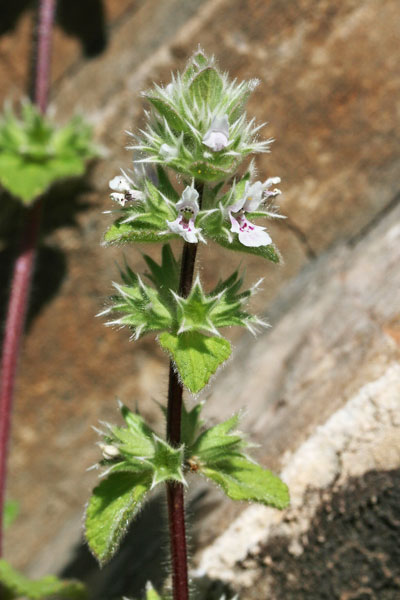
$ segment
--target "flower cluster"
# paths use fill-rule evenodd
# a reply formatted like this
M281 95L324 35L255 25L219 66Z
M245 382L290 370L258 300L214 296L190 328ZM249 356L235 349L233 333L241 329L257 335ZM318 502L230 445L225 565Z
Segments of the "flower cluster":
M156 206L158 214L165 213L156 226L154 220L146 219L153 233L163 240L179 236L189 243L205 242L209 238L227 247L258 253L253 249L268 248L262 255L273 260L279 260L271 238L265 227L252 223L247 216L273 218L281 216L269 204L281 191L270 188L281 181L276 176L263 181L253 181L252 168L240 179L234 179L229 190L229 183L241 162L251 153L268 152L271 140L259 141L256 134L263 125L256 126L254 120L248 121L244 109L246 100L258 82L254 80L240 83L229 81L227 75L219 71L213 58L208 59L200 49L189 63L183 75L176 75L166 87L157 86L144 94L152 108L147 114L147 127L137 135L131 134L136 143L130 146L138 155L132 176L124 172L110 181L111 198L120 205L122 216L106 238L107 242L143 241L143 212L147 212L148 192L146 168L139 172L139 166L157 165L157 179L155 183L165 207ZM181 177L185 185L182 193L177 194L170 179L173 172ZM130 224L130 229L120 226Z

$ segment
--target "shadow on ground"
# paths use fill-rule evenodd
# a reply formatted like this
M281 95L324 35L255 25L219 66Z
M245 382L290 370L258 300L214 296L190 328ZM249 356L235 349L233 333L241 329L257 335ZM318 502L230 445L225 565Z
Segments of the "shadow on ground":
M65 253L57 247L48 245L45 238L59 228L64 227L79 227L78 216L93 206L85 200L85 195L92 190L85 177L72 178L54 185L45 196L41 232L41 240L39 244L28 313L26 323L26 331L30 327L34 319L42 309L57 293L67 273L67 259ZM0 324L5 321L12 274L22 227L26 216L26 209L17 201L4 193L0 195L0 241L2 248L0 252Z
M324 502L312 522L307 538L303 542L304 552L299 556L288 553L288 539L273 539L263 550L257 558L261 567L273 580L273 592L270 597L288 600L331 600L335 599L362 600L397 600L400 596L400 470L382 471L370 471L360 478L351 479L346 489L333 493L329 501ZM262 598L262 587L255 586L254 595L245 598Z

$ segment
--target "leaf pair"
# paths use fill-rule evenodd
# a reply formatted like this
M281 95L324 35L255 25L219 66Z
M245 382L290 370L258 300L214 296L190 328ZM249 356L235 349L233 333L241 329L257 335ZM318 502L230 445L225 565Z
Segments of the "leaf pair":
M250 459L245 453L248 445L236 428L239 420L238 414L220 425L209 428L202 432L201 405L197 405L190 412L183 407L181 425L182 447L173 448L154 434L139 415L133 413L121 403L121 412L128 427L108 426L108 431L103 435L105 444L101 444L104 458L100 465L107 467L106 478L93 491L86 513L86 537L91 550L102 564L108 561L115 553L131 521L138 512L152 487L163 481L174 481L185 483L183 472L195 472L203 475L221 487L228 497L234 500L257 502L278 508L285 508L289 501L287 487L280 479Z
M120 408L127 427L107 426L107 432L103 434L105 444L101 444L104 458L101 463L107 470L107 476L94 490L86 511L86 535L90 548L102 564L110 559L115 552L130 522L140 509L149 491L162 481L172 481L185 482L182 470L184 458L183 447L174 448L158 437L145 423L141 416L134 413L121 403Z
M225 280L220 282L209 294L205 294L199 279L196 280L188 297L184 298L177 294L179 275L179 266L169 245L164 245L161 266L148 256L144 257L149 268L148 279L152 282L153 286L147 284L127 266L122 273L123 285L114 283L117 294L112 297L112 304L100 314L111 314L118 313L118 318L109 320L107 325L128 326L132 331L135 339L152 332L159 333L159 342L162 348L168 352L173 359L182 381L191 392L197 393L205 386L216 369L230 356L231 350L230 342L220 336L219 327L243 326L254 332L256 325L265 325L261 320L245 311L243 307L255 289L251 290L241 291L242 281L237 271Z
M57 129L43 116L39 112L37 108L26 100L22 105L20 120L16 117L11 109L6 109L0 124L0 184L27 205L31 204L37 197L46 191L48 187L58 179L62 178L82 175L85 170L85 161L98 155L98 151L92 142L92 130L81 118L75 117L65 126Z
M158 242L180 237L167 229L167 221L173 222L178 216L175 205L180 198L172 186L164 169L158 164L157 171L157 186L146 178L142 183L143 200L130 202L118 211L120 215L117 219L107 230L104 237L104 243L108 245L126 243ZM243 245L230 231L230 225L227 208L241 197L244 193L245 185L249 180L249 172L239 182L234 184L230 192L220 195L221 185L205 187L203 191L203 210L199 212L195 223L201 227L202 237L209 239L227 249L237 252L242 252L258 256L276 263L280 261L279 253L273 244L255 247ZM261 212L254 216L268 216L268 213Z

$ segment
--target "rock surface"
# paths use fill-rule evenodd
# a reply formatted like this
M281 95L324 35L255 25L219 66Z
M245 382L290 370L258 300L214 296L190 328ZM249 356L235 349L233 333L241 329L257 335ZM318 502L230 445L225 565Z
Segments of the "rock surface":
M110 331L93 318L109 292L110 280L118 276L114 261L121 260L122 250L98 247L108 219L100 213L109 207L107 182L120 168L129 165L124 130L139 127L143 105L138 93L154 80L167 82L171 70L180 69L198 43L217 56L222 67L238 78L260 77L261 83L248 107L259 121L271 121L262 134L277 138L272 154L257 160L261 176L280 175L283 181L282 211L290 218L269 228L286 261L282 269L251 259L247 273L248 282L265 276L264 292L255 300L256 309L267 312L273 329L250 346L248 337L238 338L235 356L205 393L210 418L220 418L246 405L245 428L255 434L262 445L259 458L270 467L290 475L308 444L326 441L326 432L355 406L374 407L370 390L389 382L396 388L400 333L398 292L399 286L398 172L400 167L399 121L398 22L400 10L397 0L300 1L184 0L104 2L109 23L109 43L104 52L91 61L80 57L78 42L57 30L54 58L54 104L61 119L79 109L90 117L98 140L108 148L108 156L91 170L96 187L72 200L69 192L49 198L38 271L51 290L43 297L38 278L34 291L38 307L29 327L20 368L10 462L9 494L21 503L21 516L7 533L5 556L34 575L57 570L69 564L68 572L84 571L100 599L103 587L118 593L138 592L143 582L145 559L159 555L159 540L148 543L149 526L161 527L160 510L144 514L133 547L121 551L121 561L130 566L116 591L115 564L101 576L81 549L73 560L70 554L80 535L80 512L96 478L83 470L97 460L96 438L89 427L100 419L114 420L116 395L139 409L154 425L162 426L154 398L164 400L168 365L151 338L132 345L124 332ZM359 428L352 469L340 465L336 456L346 456L339 444L350 437L336 428L337 439L321 451L320 480L298 468L291 481L300 504L309 484L334 496L370 470L387 471L399 468L398 454L387 453L379 461L373 450L375 443L385 449L381 435L395 427L383 409L393 401L382 392L378 411L384 420L378 430L352 414ZM200 487L193 494L193 506L204 521L193 528L193 550L205 548L236 519L243 507L225 503L219 493ZM241 587L246 599L256 590L260 599L264 592L253 583L258 580L279 598L290 597L291 589L277 588L280 579L254 565L242 570L247 550L223 563L217 542L196 562L214 576L205 557L213 555L230 582ZM0 38L0 72L10 83L7 93L19 94L25 84L29 21L26 14L15 29ZM290 522L275 512L272 534L283 539L280 560L295 560L283 548L308 551L302 536L313 519L321 518L318 491L312 491L309 513L294 506ZM210 246L203 250L199 264L210 284L237 264L239 257ZM254 527L259 539L259 555L267 556L271 537ZM311 591L308 598L364 598L344 589L327 597ZM136 249L125 249L132 268L143 268L143 261ZM296 563L291 562L293 577L299 578ZM0 94L3 99L7 90L2 82ZM158 248L145 249L157 257Z

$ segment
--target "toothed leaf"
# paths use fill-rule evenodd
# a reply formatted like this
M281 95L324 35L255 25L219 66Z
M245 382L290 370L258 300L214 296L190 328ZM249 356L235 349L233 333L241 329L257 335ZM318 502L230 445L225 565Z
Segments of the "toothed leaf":
M212 67L207 67L196 75L195 75L189 88L191 94L195 102L200 106L204 104L212 110L219 100L223 89L222 79L216 69Z
M231 432L238 425L239 419L239 415L234 415L231 419L208 429L201 434L190 448L190 452L199 458L202 463L209 465L223 459L228 455L230 456L240 452L245 445L242 436Z
M225 458L213 463L212 466L201 466L200 470L204 475L212 480L220 486L229 498L238 501L248 501L255 502L282 509L288 506L289 502L289 495L287 486L274 474L248 459L244 456L229 455Z
M105 564L117 551L130 523L140 509L147 493L151 489L152 479L150 472L138 474L121 472L111 474L94 489L86 511L85 526L86 538L90 549L101 564Z
M231 242L226 236L222 235L215 235L211 236L215 242L219 244L223 247L230 250L240 252L246 253L258 256L269 260L275 263L280 263L280 257L276 248L272 245L253 247L246 246L239 242L236 236Z
M121 272L125 285L114 285L118 293L111 298L112 302L106 311L110 315L118 312L119 317L111 320L107 323L121 327L126 326L132 329L135 337L139 337L153 331L160 331L167 330L173 327L175 320L172 307L165 300L165 295L160 293L159 291L143 283L131 270L127 265L125 272Z
M159 337L159 343L171 356L175 364L184 385L193 393L198 393L208 382L210 378L221 364L230 356L231 351L231 347L229 342L223 338L213 337L208 337L198 332L190 332L179 334L162 333Z
M144 95L147 99L161 116L165 118L169 126L174 130L179 132L184 131L188 131L189 129L184 121L180 116L174 107L166 99L154 96L149 93Z
M104 241L106 245L132 243L154 243L162 241L166 241L170 239L177 238L178 236L172 233L164 233L160 237L160 226L156 230L149 222L145 222L141 219L128 223L123 222L124 218L120 218L111 225L107 230L104 236ZM165 222L162 227L165 231Z

